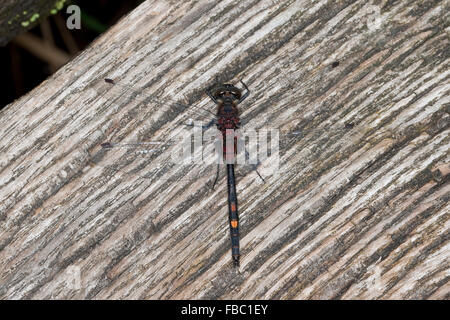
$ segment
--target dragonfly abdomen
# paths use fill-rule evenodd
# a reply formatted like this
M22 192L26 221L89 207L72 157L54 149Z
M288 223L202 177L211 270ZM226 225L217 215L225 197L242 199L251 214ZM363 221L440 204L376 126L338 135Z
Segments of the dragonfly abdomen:
M237 204L236 187L234 171L234 164L227 164L228 190L228 197L229 217L230 229L231 241L232 255L234 266L239 266L239 260L240 256L239 247L239 221Z

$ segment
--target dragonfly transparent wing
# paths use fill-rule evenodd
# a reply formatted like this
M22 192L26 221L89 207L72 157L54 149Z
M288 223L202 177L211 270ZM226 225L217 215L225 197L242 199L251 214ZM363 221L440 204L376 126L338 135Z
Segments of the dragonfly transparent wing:
M214 161L212 158L214 153L210 152L208 161L193 159L198 155L194 152L195 148L190 142L175 139L165 142L156 141L142 142L105 142L101 144L101 149L93 159L93 165L104 168L107 175L116 176L124 176L156 180L192 180L192 175L196 176L213 177L214 173L213 167ZM211 148L211 144L203 146L205 148Z
M109 78L105 78L100 80L94 85L95 89L99 95L108 99L112 99L111 104L116 104L121 100L133 102L142 107L142 103L146 107L150 105L163 106L167 106L171 112L174 112L178 114L183 114L181 123L186 122L193 118L200 120L210 121L214 120L216 115L210 110L201 107L197 107L184 96L178 100L172 98L164 97L160 94L151 93L145 88L136 88L130 85L121 84L114 80ZM200 96L193 100L200 100Z
M102 144L103 157L96 164L114 172L130 175L136 175L142 178L159 179L191 179L193 175L197 176L202 175L213 176L218 162L224 164L222 152L225 142L221 141L220 135L203 135L201 139L194 139L194 133L184 136L184 139L176 139L164 142L160 141L136 142L117 142L109 141ZM278 161L283 161L282 157L287 153L301 151L307 157L306 149L319 149L329 144L337 148L341 145L359 143L364 137L367 128L354 128L350 126L342 126L344 127L332 130L332 136L329 130L321 129L298 131L280 134L275 130L269 130L263 135L260 131L255 133L261 135L265 140L250 141L254 138L249 132L239 133L243 141L244 158L236 158L237 164L247 167L246 171L256 171L258 167L272 164ZM268 148L266 153L262 148ZM164 176L169 173L168 177Z

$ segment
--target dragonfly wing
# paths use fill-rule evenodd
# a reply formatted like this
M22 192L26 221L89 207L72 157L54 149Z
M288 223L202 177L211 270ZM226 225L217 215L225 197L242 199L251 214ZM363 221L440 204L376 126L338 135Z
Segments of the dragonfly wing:
M156 141L152 142L134 142L126 143L106 142L101 145L101 150L93 161L94 165L105 169L105 174L112 176L123 175L138 178L157 180L191 180L204 177L207 179L212 175L211 166L211 161L203 161L200 154L200 161L195 161L195 154L191 152L186 144L172 142L168 143Z
M276 128L268 128L252 129L246 128L239 131L238 135L241 139L245 139L247 145L252 143L258 146L270 145L271 143L279 145L281 150L281 146L303 142L334 141L340 140L345 141L351 141L359 137L363 137L366 133L370 131L370 127L362 127L356 128L348 126L342 126L337 128L315 129L294 129L289 132L282 132Z
M182 100L173 99L152 93L146 88L136 88L132 86L116 83L118 82L110 78L106 78L99 81L95 85L96 90L100 95L109 99L109 97L117 97L112 101L117 101L117 99L123 99L136 102L138 104L154 104L158 106L162 106L166 105L173 109L176 112L181 114L185 113L183 119L191 118L195 112L195 119L201 119L201 118L209 120L213 117L215 117L214 113L206 109L193 107L193 105L182 101L187 101L187 98L183 96Z
M330 158L334 154L340 154L349 148L353 148L359 145L369 138L373 139L375 135L379 135L381 139L386 137L386 132L375 132L369 127L358 127L351 125L343 125L337 128L294 130L290 132L281 132L277 129L251 130L247 128L239 132L240 142L244 144L238 149L241 156L245 155L245 159L241 158L240 163L246 165L247 169L241 169L246 171L250 170L255 172L258 176L262 176L262 181L265 176L283 172L283 162L289 159L298 158L300 168L305 166L308 161L316 160L321 157L325 160Z

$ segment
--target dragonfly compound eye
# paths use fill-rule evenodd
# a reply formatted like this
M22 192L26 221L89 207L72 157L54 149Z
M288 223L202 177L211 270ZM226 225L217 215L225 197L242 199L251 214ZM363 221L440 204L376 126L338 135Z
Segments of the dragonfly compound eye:
M231 84L220 84L216 89L213 94L216 99L225 98L230 98L239 100L241 97L241 92L238 88Z
M231 93L233 94L231 95L233 95L235 99L239 100L241 97L241 92L239 91L235 91Z

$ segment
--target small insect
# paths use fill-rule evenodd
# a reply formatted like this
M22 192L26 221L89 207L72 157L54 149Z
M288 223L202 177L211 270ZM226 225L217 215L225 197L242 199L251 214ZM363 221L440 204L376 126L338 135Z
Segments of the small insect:
M355 125L353 124L355 123L347 122L345 124L345 128L348 129L353 129Z

